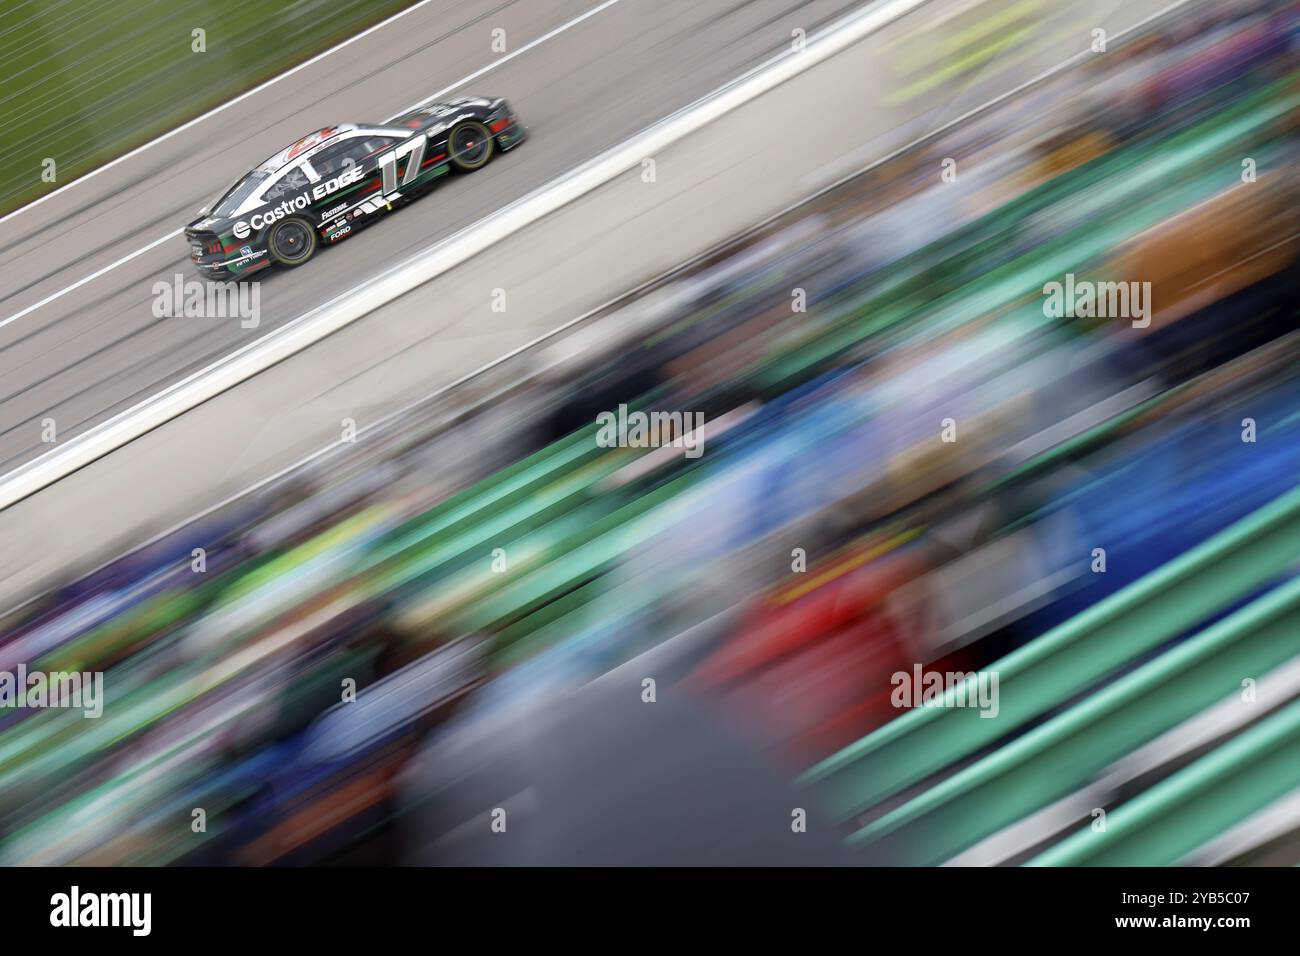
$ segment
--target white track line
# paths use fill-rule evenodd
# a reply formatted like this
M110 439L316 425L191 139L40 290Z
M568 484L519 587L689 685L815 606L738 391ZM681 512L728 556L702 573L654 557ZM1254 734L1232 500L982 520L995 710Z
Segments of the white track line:
M344 42L168 133L0 219L0 223L119 163L264 89L274 83L302 69L431 1L422 1ZM508 54L503 56L389 118L385 122L430 102L473 81L621 1L605 0L600 4ZM0 321L1 329L75 290L183 233L183 229L177 229L124 256L118 260Z
M512 52L487 65L446 87L415 103L385 120L387 122L430 103L489 72L573 27L621 1L619 0L606 0L604 2Z
M0 329L51 302L115 269L133 259L182 234L183 229L178 229L151 242L145 246L129 254L18 312L0 322Z

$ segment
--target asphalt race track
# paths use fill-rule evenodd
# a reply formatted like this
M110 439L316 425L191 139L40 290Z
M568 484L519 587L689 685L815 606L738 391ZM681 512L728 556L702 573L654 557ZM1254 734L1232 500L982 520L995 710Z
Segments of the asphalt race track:
M425 199L339 245L341 251L262 283L259 328L246 330L233 322L154 317L152 286L179 273L195 278L184 237L178 236L0 328L0 468L6 470L41 452L41 419L54 418L61 439L156 391L160 386L343 292L421 245L461 228L709 91L788 45L794 27L811 32L856 5L848 0L758 0L749 4L730 0L621 0L448 94L506 95L530 129L531 140L472 177L457 177ZM241 174L308 131L342 121L382 121L597 7L597 0L436 0L252 97L0 224L0 323L181 227ZM506 30L506 54L492 52L492 30Z

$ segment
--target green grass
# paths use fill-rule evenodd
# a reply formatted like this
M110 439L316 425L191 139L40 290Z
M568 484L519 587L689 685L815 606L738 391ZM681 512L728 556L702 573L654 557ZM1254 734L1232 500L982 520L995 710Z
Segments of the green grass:
M65 184L402 9L416 0L0 0L0 214L6 213ZM193 29L206 30L206 52L193 52ZM56 182L42 181L45 158L56 160Z

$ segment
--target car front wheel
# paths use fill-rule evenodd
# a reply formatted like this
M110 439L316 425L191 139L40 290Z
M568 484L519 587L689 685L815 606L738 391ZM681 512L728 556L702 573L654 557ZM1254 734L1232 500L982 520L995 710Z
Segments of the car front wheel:
M458 171L467 172L478 169L487 164L492 155L494 147L493 134L484 124L476 120L468 120L456 125L451 131L448 137L448 149L451 163Z

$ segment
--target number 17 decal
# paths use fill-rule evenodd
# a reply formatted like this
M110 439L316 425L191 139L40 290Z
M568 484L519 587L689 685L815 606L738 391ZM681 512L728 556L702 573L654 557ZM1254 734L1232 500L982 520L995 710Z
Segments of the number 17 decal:
M378 160L382 176L382 192L386 195L396 192L398 187L397 178L397 160L404 155L409 155L401 185L410 185L419 174L427 143L427 135L422 133L414 137L401 147L381 155Z

